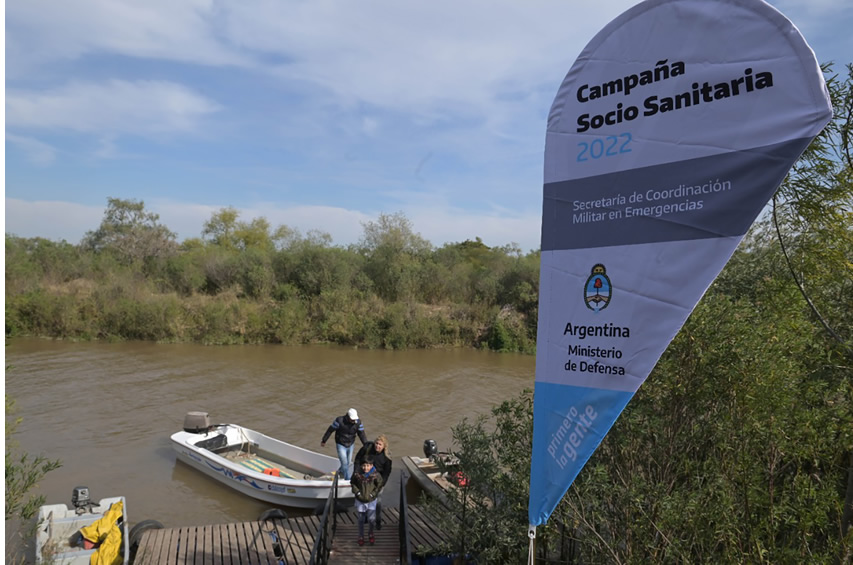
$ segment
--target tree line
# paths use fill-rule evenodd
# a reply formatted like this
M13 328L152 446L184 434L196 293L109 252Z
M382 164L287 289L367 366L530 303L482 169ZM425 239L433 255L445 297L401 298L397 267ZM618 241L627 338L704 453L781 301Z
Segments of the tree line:
M6 235L6 335L36 335L76 339L145 340L215 344L262 343L298 344L320 342L375 348L462 346L531 353L535 345L539 252L524 253L515 245L488 247L478 238L436 247L415 232L411 222L402 213L384 214L363 225L363 236L356 245L334 246L329 234L313 231L304 235L284 225L273 229L264 217L242 220L236 208L217 210L204 224L201 236L177 242L175 234L139 201L110 198L100 225L78 244Z

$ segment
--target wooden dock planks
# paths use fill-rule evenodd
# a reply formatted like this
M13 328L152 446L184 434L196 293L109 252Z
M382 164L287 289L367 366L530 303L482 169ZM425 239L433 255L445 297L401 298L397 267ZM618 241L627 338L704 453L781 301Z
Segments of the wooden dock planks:
M383 509L383 526L381 530L375 531L375 545L369 544L367 523L364 527L365 535L365 545L361 546L357 544L358 534L357 514L353 513L339 514L336 532L334 538L329 563L334 564L338 563L355 565L368 564L388 564L399 563L399 539L398 534L399 514L396 509Z
M321 516L306 516L285 519L184 527L144 531L141 537L134 565L140 565L286 565L308 564L320 526ZM365 546L357 546L358 531L357 516L353 511L337 514L337 528L332 544L330 563L367 564L399 563L399 546L398 529L400 516L397 509L385 507L383 511L383 529L375 532L376 544L370 547L365 534ZM424 511L410 504L408 511L412 550L437 548L445 536Z
M407 508L408 514L409 528L411 548L414 553L420 553L419 548L428 551L439 547L443 541L446 541L447 537L438 527L428 514L418 507L411 505Z

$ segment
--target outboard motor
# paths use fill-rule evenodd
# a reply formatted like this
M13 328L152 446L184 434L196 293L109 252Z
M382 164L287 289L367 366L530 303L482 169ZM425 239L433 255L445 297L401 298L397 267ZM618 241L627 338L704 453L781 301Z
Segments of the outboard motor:
M77 514L81 514L92 507L93 505L90 498L89 488L84 486L79 486L73 488L71 502L72 500L72 505L75 509Z
M424 440L423 450L424 454L427 459L433 459L436 454L438 453L437 446L435 441L431 439Z
M191 411L186 414L184 422L183 431L190 433L205 433L209 431L212 426L207 412Z

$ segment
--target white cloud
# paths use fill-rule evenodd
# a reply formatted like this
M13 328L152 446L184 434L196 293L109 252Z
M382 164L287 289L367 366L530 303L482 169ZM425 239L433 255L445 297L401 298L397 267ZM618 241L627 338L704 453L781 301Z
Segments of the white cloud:
M17 0L7 4L7 63L11 77L32 74L43 63L103 54L176 61L192 64L241 67L278 76L289 91L317 98L318 107L331 103L352 109L359 102L404 113L421 122L458 125L460 117L485 123L486 129L500 136L516 118L548 104L565 72L588 40L608 21L637 2L633 0L612 0L601 4L546 0L527 3L514 0L440 0L424 3L402 3L395 0L373 0L364 2L259 0L232 2L224 0L149 0L80 0L56 3L44 0ZM849 21L852 4L847 0L776 0L772 1L807 31L817 19L825 31L827 16Z
M425 209L421 208L404 212L411 221L415 230L437 247L449 242L460 242L478 237L488 246L502 246L515 243L525 252L540 248L541 215L537 213L522 214L510 213L503 215L487 211L477 212L457 210L445 208Z
M260 0L233 2L225 0L80 0L58 3L47 0L14 0L6 5L7 73L18 77L43 63L107 54L199 64L237 66L276 74L290 83L317 86L335 95L341 103L357 101L439 117L451 112L474 112L500 120L499 93L523 97L542 87L554 93L564 71L598 29L638 1L628 0L588 3L547 0L520 3L516 0L439 0L417 3L381 0L359 2ZM849 19L852 5L846 0L772 0L775 5L808 29L817 18Z
M521 97L543 86L554 91L562 76L553 76L553 67L563 71L600 26L635 1L626 0L586 5L561 1L540 1L534 5L512 1L472 0L460 3L447 0L424 3L376 2L343 3L326 0L299 3L257 1L250 10L243 4L225 4L225 30L231 41L260 53L276 54L284 61L275 70L283 78L315 84L345 100L360 101L386 108L402 109L439 116L462 111L488 115L498 92L509 92Z
M41 237L53 240L65 240L71 243L78 243L87 231L97 229L103 216L104 208L63 201L39 201L31 202L10 198L5 198L5 232L23 237Z
M48 165L54 162L56 157L56 150L53 146L30 137L26 137L7 133L5 139L20 148L26 155L28 161L34 164L42 166Z
M122 156L116 145L114 136L106 136L99 139L98 148L94 151L94 156L101 159L113 159Z
M362 118L362 129L365 134L369 136L373 136L376 133L379 126L379 121L373 118L367 117Z
M14 0L6 3L7 75L14 76L31 74L35 66L59 60L75 59L86 55L106 53L145 58L153 58L209 65L245 65L249 62L233 47L223 43L218 31L218 10L214 2L207 0L148 0L141 2L134 0L79 0L60 2L48 0Z
M520 96L544 86L554 90L562 76L553 76L552 68L563 70L600 26L636 1L612 0L603 4L583 4L554 0L540 0L533 5L512 0L438 0L426 3L403 3L392 0L362 2L253 0L234 3L223 0L147 0L81 0L57 3L44 0L17 0L7 4L7 72L12 76L31 75L41 64L102 54L185 62L203 65L233 65L276 74L289 83L333 93L341 105L357 101L440 118L450 112L472 112L493 116L488 107L498 92L510 92Z
M181 85L163 81L134 81L112 80L105 83L73 82L50 91L28 91L17 89L8 89L6 93L6 127L52 129L56 128L82 132L106 132L148 134L193 130L204 116L217 111L220 107L217 103L202 96Z

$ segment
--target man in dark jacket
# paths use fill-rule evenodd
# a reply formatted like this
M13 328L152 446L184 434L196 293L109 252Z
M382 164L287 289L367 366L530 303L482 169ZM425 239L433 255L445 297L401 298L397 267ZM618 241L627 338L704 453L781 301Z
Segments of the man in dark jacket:
M383 489L388 482L392 468L391 454L388 448L388 441L386 435L379 435L374 442L368 442L363 445L355 457L355 465L357 469L364 461L372 459L375 468L382 478ZM377 529L381 529L381 501L378 497L375 515L375 519Z
M341 462L340 473L346 481L352 477L352 469L355 437L357 435L363 444L367 443L367 439L364 427L358 416L357 412L354 408L350 408L345 415L337 417L328 428L321 441L321 446L324 446L330 435L334 432L338 457Z

